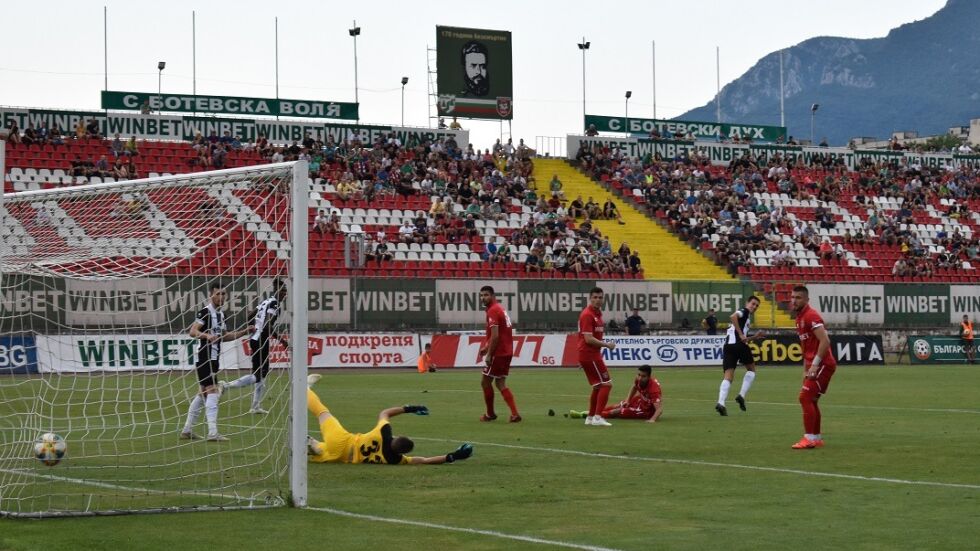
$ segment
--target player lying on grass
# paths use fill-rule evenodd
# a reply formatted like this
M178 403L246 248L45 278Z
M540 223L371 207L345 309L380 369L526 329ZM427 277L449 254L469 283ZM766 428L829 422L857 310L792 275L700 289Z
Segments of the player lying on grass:
M307 388L308 409L317 417L321 432L322 442L308 436L308 453L312 462L318 462L400 464L434 464L451 463L469 458L473 452L473 446L467 442L448 454L430 457L410 457L406 455L414 449L414 442L406 436L393 436L389 418L405 413L414 413L418 415L428 415L428 409L422 405L409 405L382 410L379 414L377 424L369 433L355 434L348 432L323 404L311 388ZM307 381L311 387L321 376L317 374L310 374Z
M658 380L652 376L652 369L648 364L637 368L639 372L626 399L614 406L605 408L602 412L603 418L643 419L650 423L655 423L660 417L663 411L661 387ZM570 411L567 417L578 418L585 418L589 413L585 411Z

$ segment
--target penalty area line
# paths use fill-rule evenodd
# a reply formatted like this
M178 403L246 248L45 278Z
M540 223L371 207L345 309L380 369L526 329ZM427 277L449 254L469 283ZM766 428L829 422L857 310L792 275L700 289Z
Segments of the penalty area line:
M309 506L305 509L346 517L375 522L381 522L463 533L480 535L537 544L588 551L620 551L613 548L594 546L506 533L496 531L439 524L427 522L393 518L357 513L325 507L315 507Z
M567 449L527 446L486 442L468 441L475 445L478 445L510 449L608 459L647 462L726 468L807 476L893 484L976 490L980 490L980 485L959 483L950 483L931 481L898 479L894 478L868 476L773 467L716 462L699 460L663 458L644 456L627 456ZM457 442L461 440L455 440L436 438L414 437L413 440L424 440L440 442Z

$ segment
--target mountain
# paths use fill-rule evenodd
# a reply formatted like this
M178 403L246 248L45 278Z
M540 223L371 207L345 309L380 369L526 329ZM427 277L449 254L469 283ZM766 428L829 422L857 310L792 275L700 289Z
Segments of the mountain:
M945 6L930 17L892 29L884 38L856 39L833 37L817 37L783 50L785 116L789 134L807 140L810 135L810 107L814 102L820 105L815 117L815 141L826 137L831 145L845 145L852 137L865 136L887 139L893 131L916 130L920 136L942 133L952 126L967 126L971 118L980 117L980 0L949 0ZM720 95L722 121L779 125L779 51L764 57L743 75L723 88ZM713 101L683 114L677 119L716 121L716 109Z

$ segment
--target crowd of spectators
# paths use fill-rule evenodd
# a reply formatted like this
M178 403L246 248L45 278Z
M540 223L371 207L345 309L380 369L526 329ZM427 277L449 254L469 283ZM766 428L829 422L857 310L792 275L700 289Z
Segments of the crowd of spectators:
M340 206L348 201L373 201L379 198L423 196L429 199L429 210L419 210L390 236L383 231L368 236L369 259L379 261L392 258L393 243L418 244L444 242L469 244L487 263L516 262L520 258L525 272L601 273L640 273L640 257L624 244L614 252L606 238L591 223L596 218L622 219L612 200L601 206L591 200L586 204L580 197L569 204L557 175L549 181L547 190L540 190L533 171L533 150L520 141L497 142L486 150L459 146L453 137L404 143L393 133L363 144L355 133L340 141L307 134L303 140L284 147L271 146L262 136L254 147L270 162L307 160L311 178L333 185ZM488 221L501 222L523 212L522 206L532 210L528 222L518 229L493 224L504 243L489 242L485 247L481 227ZM340 213L322 211L314 218L313 231L321 236L340 233Z
M662 217L674 232L697 247L710 248L735 273L762 252L774 266L798 266L798 250L786 245L784 236L791 236L823 261L843 261L854 246L877 245L899 250L905 255L906 274L927 275L939 269L958 269L964 261L976 261L977 231L969 239L958 230L937 233L930 249L911 225L917 223L940 223L926 212L930 205L948 218L972 224L970 202L980 199L980 171L965 165L958 167L927 167L899 162L883 163L864 160L856 170L848 170L841 159L816 155L807 165L775 155L762 162L748 152L725 167L712 166L708 158L698 152L667 158L649 155L644 158L629 157L622 150L583 143L576 157L582 168L594 177L621 186L629 196L637 190L650 209ZM845 229L841 236L830 236L824 231L840 227L838 217L826 206L830 201L849 208L863 220L857 227ZM818 200L815 209L794 209L791 217L787 207L759 198L755 193L781 193L800 201ZM902 203L900 209L885 209L876 197ZM719 237L709 246L713 234Z

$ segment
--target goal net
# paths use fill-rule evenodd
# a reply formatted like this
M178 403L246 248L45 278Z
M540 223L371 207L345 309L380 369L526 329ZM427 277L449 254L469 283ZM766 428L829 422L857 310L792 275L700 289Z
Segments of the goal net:
M0 198L0 293L0 515L33 517L155 511L305 505L305 411L308 190L306 162L299 162L167 177L5 193ZM62 437L68 448L63 458L46 457L35 441L48 432ZM269 372L253 375L253 359L262 367L263 342L268 344ZM215 344L191 336L192 327L205 336L219 335ZM252 332L260 304L265 327ZM213 380L206 380L215 360L221 368ZM277 309L264 302L269 297L281 299ZM203 396L202 384L214 386Z

